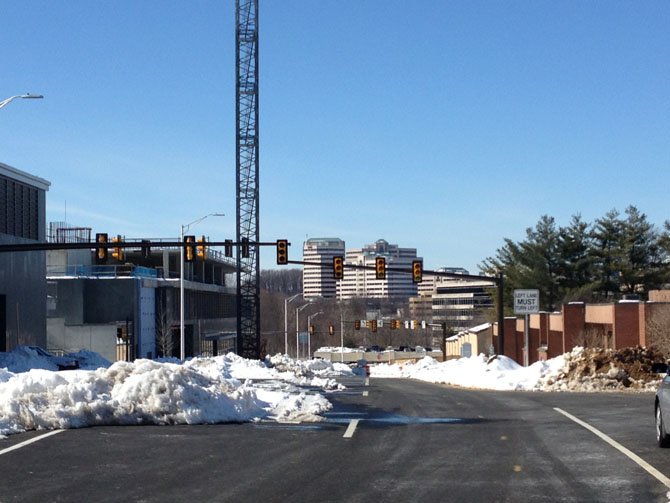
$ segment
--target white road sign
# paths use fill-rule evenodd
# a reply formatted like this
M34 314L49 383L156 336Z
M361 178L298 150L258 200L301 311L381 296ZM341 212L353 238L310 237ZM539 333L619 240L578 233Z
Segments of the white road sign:
M520 290L514 290L513 294L514 304L514 313L524 315L538 313L539 311L539 290L535 289L524 289Z

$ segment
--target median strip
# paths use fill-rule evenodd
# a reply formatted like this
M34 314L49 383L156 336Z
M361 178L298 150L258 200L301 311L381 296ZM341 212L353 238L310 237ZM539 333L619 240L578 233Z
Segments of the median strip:
M0 451L0 456L10 452L21 448L30 444L46 438L53 435L64 432L66 430L54 430L44 434L25 441L4 449Z
M585 428L628 457L653 476L668 488L670 489L670 479L637 455L594 427L578 418L559 408L555 408L553 409Z

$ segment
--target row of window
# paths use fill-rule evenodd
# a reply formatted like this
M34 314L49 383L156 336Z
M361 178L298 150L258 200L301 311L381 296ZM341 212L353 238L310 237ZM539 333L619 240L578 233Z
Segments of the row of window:
M40 238L38 229L39 223L38 209L39 211L38 189L29 186L8 178L0 176L0 228L0 233L2 233L24 238L36 240Z

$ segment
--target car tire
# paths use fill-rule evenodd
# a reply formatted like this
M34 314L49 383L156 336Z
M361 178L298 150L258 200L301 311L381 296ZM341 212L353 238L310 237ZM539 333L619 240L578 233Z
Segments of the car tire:
M664 448L670 447L670 436L666 432L661 410L660 406L658 403L656 406L655 418L656 420L656 434L658 446Z

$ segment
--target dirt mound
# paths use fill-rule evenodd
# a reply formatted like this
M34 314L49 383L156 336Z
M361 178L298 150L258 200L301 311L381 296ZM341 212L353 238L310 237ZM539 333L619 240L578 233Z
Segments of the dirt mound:
M618 350L595 348L576 348L570 353L565 356L566 363L564 368L551 385L551 389L560 390L587 391L620 390L629 389L643 391L650 391L656 389L662 377L656 370L658 365L667 362L663 354L653 349L640 347L632 347Z

